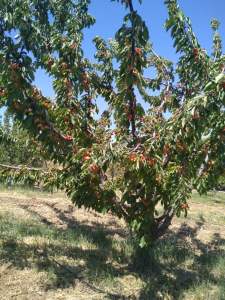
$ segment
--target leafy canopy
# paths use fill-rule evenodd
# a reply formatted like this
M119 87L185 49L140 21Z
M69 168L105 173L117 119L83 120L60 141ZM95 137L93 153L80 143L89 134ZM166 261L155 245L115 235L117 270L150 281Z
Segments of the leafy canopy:
M225 57L221 51L221 41L218 31L219 23L214 19L211 24L214 34L212 55L207 54L198 41L192 29L190 21L179 8L176 0L164 0L168 12L168 18L165 24L166 30L170 31L179 59L176 65L155 53L149 38L148 28L134 7L132 0L117 0L118 5L124 5L127 10L123 23L115 34L115 38L108 42L98 36L93 41L96 47L95 59L91 61L85 57L82 48L83 30L93 25L95 21L88 11L89 0L1 0L0 5L0 87L1 105L7 106L21 124L44 148L48 158L54 162L56 167L45 174L47 181L65 190L75 204L103 212L110 211L118 216L123 217L137 235L142 247L164 234L175 214L187 213L188 206L187 201L193 188L197 189L200 193L206 192L214 186L224 167L225 145L225 120L224 116L225 92ZM39 68L44 69L53 80L55 99L47 99L34 84L35 71ZM97 96L106 101L108 108L98 120L95 115L98 110L96 103ZM149 79L145 74L149 69L155 69L156 76ZM143 100L149 106L146 111L142 106Z

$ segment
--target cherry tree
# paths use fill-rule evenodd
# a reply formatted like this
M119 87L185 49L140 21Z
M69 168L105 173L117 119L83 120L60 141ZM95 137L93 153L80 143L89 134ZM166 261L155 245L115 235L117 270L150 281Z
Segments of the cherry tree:
M189 200L193 188L202 194L214 187L217 179L224 169L225 153L225 57L222 53L221 39L218 32L219 24L218 20L212 20L211 26L214 33L212 54L208 54L201 46L192 29L190 19L186 17L175 0L164 0L169 13L164 27L169 31L174 42L174 47L179 56L176 64L157 54L150 41L148 28L136 9L132 0L117 0L115 5L125 6L126 12L123 23L109 42L98 36L93 39L97 51L92 61L84 56L82 45L84 35L83 30L93 25L95 21L88 10L90 0L1 0L0 5L0 106L6 106L42 149L44 158L53 162L49 168L39 170L26 167L2 166L0 174L6 177L15 173L17 178L31 175L38 180L44 177L45 184L57 187L65 191L77 207L91 208L99 212L109 212L124 219L137 237L141 247L145 247L165 233L175 215L187 214ZM35 72L41 68L52 78L55 95L55 99L48 99L34 84ZM98 97L107 104L107 109L97 118L98 107L96 101ZM155 77L148 76L150 70L154 70Z

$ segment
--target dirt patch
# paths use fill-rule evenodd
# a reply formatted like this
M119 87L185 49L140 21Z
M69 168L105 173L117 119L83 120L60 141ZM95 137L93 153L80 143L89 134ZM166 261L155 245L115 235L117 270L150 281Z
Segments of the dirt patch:
M76 228L78 221L80 225L81 224L85 224L94 228L98 227L100 224L102 229L103 228L109 233L113 233L117 234L122 235L126 234L125 224L123 220L120 220L109 213L105 214L101 214L96 212L92 210L87 210L83 208L76 208L66 196L61 193L59 197L57 194L53 197L52 195L39 197L35 196L28 196L15 193L11 196L6 192L0 192L0 204L1 212L11 212L18 215L29 218L34 216L38 218L43 222L50 225L51 224L64 229L71 228Z

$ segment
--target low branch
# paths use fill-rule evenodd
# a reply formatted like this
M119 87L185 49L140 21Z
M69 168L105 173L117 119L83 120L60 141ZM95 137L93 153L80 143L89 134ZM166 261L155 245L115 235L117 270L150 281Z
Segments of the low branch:
M42 171L42 172L46 173L48 172L40 168L35 168L24 166L14 166L10 165L0 164L0 167L7 169L20 170L21 170L25 169L29 171Z

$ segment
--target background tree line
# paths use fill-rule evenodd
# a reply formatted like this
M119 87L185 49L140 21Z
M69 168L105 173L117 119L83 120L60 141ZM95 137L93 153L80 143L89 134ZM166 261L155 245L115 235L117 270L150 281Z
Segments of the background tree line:
M0 163L4 164L15 165L25 165L35 167L39 167L43 166L43 160L40 155L41 150L36 143L30 139L26 130L22 129L18 122L14 118L7 109L2 115L0 119L0 129L3 136L8 138L6 139L4 138L0 144Z

